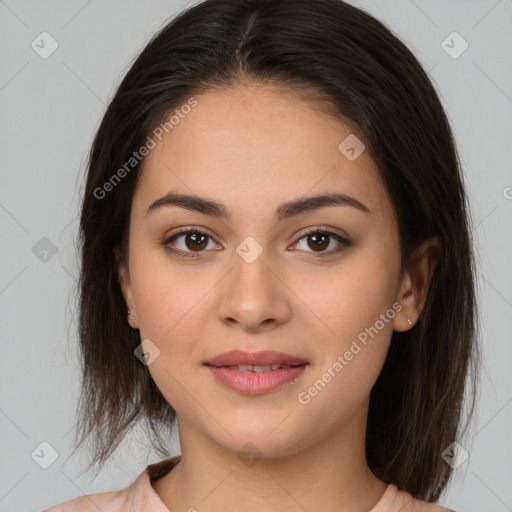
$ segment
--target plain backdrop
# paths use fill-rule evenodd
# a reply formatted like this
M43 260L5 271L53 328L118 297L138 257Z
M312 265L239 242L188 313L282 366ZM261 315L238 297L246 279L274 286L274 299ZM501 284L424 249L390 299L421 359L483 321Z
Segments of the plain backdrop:
M0 0L0 173L0 219L2 242L0 255L1 365L0 426L1 430L0 511L36 512L79 495L125 488L151 462L159 460L136 430L96 479L79 474L85 466L84 455L69 457L79 386L73 294L79 265L75 255L78 208L87 152L109 99L129 65L148 40L166 21L189 4L180 0L60 0ZM386 23L412 50L433 79L452 124L462 160L474 224L474 237L478 258L478 283L482 322L482 344L485 363L477 413L466 447L469 458L457 469L442 503L460 512L512 511L512 373L509 366L512 360L512 259L512 175L510 154L512 130L512 0L398 0L374 1L353 2ZM171 453L179 453L179 444L175 433Z

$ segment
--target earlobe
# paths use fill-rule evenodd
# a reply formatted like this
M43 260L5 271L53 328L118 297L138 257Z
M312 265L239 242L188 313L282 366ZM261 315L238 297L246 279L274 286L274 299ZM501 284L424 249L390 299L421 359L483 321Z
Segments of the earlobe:
M135 304L127 266L124 261L122 261L118 250L116 248L115 253L115 257L118 280L122 294L123 295L126 307L126 311L128 322L132 328L138 328Z
M397 299L401 306L401 308L393 320L393 330L399 332L409 330L416 322L417 318L413 312L415 310L414 297L412 290L412 281L410 273L407 271L403 278L401 289Z
M442 251L442 244L439 236L435 236L421 243L413 252L411 256L411 268L404 276L402 286L397 300L401 303L402 308L399 314L395 318L393 324L393 329L400 332L410 329L417 321L424 307L428 295L428 291L437 265L440 260Z

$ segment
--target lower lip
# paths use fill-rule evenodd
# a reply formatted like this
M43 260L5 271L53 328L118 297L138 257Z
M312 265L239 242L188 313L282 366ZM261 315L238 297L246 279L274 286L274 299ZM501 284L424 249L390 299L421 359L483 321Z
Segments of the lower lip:
M272 390L299 377L305 369L308 364L289 368L278 369L260 373L239 371L226 367L216 367L206 365L219 382L232 389L241 393L252 395L263 394Z

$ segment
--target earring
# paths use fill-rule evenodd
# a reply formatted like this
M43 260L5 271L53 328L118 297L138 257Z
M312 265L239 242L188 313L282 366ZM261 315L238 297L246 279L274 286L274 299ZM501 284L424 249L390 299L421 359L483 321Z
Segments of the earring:
M127 313L129 317L134 319L136 318L132 315L131 314L130 310L127 310Z
M411 320L408 316L407 322L408 320L408 323L412 326L413 325Z

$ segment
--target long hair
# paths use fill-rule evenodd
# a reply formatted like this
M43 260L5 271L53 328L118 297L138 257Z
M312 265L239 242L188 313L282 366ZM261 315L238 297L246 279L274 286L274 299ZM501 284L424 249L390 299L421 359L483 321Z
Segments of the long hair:
M118 279L117 263L127 260L129 213L142 162L130 160L159 125L193 96L214 88L230 88L250 82L288 88L359 131L378 167L398 220L402 271L410 268L410 253L419 243L436 234L441 238L442 251L421 316L412 330L393 334L385 365L371 392L366 437L366 452L369 466L378 477L428 502L437 500L449 481L453 469L442 459L442 451L464 434L474 409L479 357L474 255L470 236L471 218L465 194L462 171L450 126L434 86L414 55L386 26L364 11L339 0L207 0L190 7L169 22L152 39L131 66L107 108L90 150L80 223L79 340L82 374L75 447L92 437L92 463L103 464L131 428L141 419L155 449L161 454L168 454L160 432L174 420L175 414L154 383L147 368L133 354L141 335L126 322L126 310ZM469 398L467 423L462 425L465 392Z

